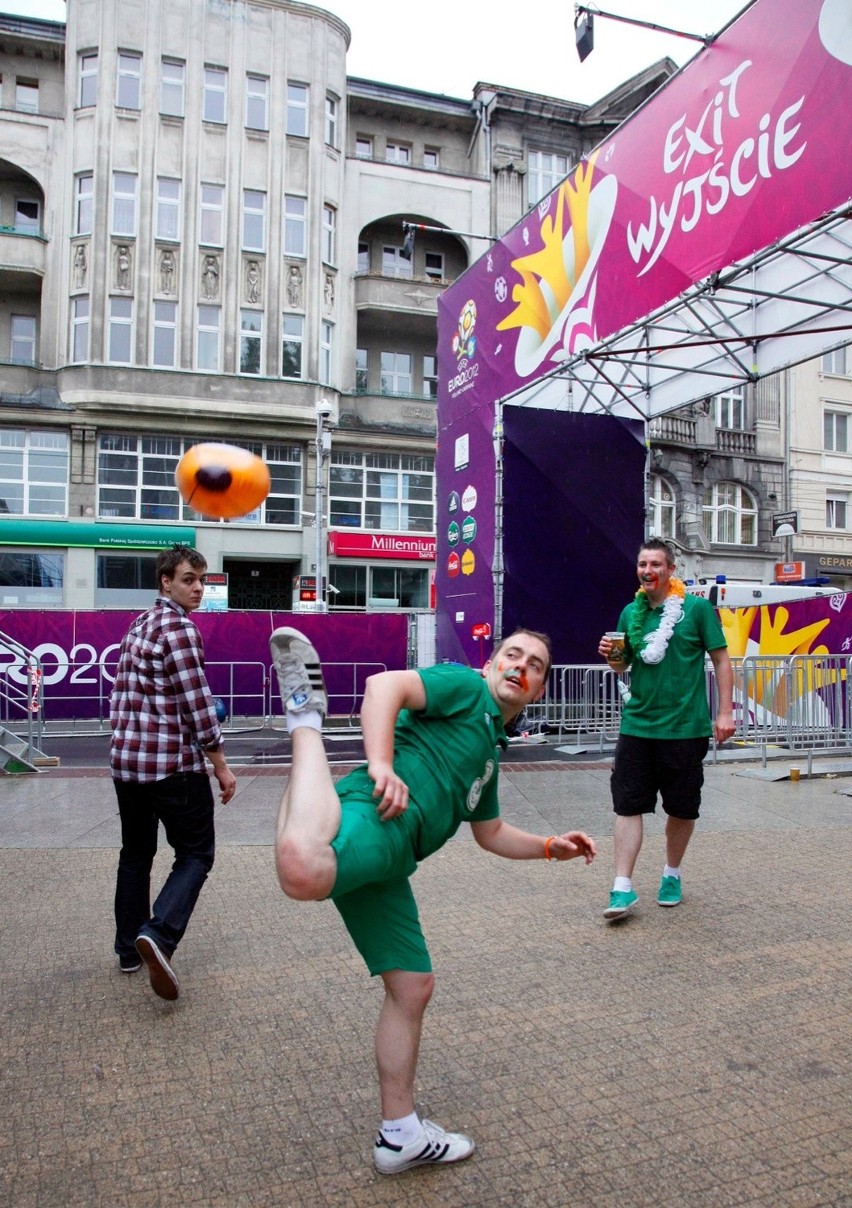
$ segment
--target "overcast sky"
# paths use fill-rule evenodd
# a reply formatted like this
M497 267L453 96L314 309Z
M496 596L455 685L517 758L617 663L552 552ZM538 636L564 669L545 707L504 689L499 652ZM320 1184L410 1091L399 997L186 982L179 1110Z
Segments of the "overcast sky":
M518 5L519 16L510 19L502 15L499 0L425 0L409 5L389 0L313 0L338 16L351 28L352 39L347 61L347 74L467 99L478 80L584 103L594 102L637 72L668 54L681 65L700 49L699 43L599 17L595 23L595 50L581 65L574 46L574 0L544 0ZM716 33L747 6L747 0L607 0L598 8L700 35ZM0 0L0 12L65 21L65 0Z

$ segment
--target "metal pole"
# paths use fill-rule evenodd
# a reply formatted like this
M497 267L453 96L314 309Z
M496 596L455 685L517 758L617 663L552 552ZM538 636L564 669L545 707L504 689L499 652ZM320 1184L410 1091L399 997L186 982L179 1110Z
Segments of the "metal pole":
M318 407L316 421L316 463L315 508L316 542L315 569L315 608L317 612L325 612L325 596L323 588L324 576L324 552L323 543L324 521L323 496L323 472L325 452L324 447L324 422L325 416L322 410Z

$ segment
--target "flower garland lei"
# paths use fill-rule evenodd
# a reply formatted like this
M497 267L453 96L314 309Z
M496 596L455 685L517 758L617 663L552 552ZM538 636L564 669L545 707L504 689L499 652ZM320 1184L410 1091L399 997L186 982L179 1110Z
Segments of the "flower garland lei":
M628 634L631 646L646 664L658 664L664 659L672 633L683 612L683 602L685 595L685 584L673 576L669 582L669 591L663 606L662 618L659 627L648 635L643 635L643 630L651 607L645 588L640 588L637 593Z

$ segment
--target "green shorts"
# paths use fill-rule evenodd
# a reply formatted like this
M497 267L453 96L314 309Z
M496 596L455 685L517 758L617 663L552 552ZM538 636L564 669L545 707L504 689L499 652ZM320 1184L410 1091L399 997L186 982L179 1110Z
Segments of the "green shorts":
M431 972L431 964L409 879L417 867L411 835L417 824L416 812L410 810L390 821L381 821L372 794L373 785L364 771L362 777L354 773L338 786L342 811L341 826L332 844L337 857L337 875L331 896L356 947L373 975L396 969L415 972Z

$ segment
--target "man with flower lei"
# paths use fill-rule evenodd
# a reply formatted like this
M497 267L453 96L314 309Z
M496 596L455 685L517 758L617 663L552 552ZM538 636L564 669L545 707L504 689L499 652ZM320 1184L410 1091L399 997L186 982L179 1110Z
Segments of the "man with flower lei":
M618 624L625 637L620 657L611 635L602 637L598 650L616 672L630 671L629 689L623 690L624 705L611 778L613 804L616 817L614 839L615 879L605 916L609 921L625 917L639 899L631 881L643 838L643 814L654 812L658 793L667 816L665 831L666 861L656 902L669 908L682 902L681 864L699 815L704 761L712 734L720 744L731 738L735 729L732 710L733 674L724 634L714 608L706 599L686 594L684 584L674 576L675 557L669 544L653 537L641 546L636 566L640 585L635 598L622 612ZM705 654L714 665L718 708L712 725L706 691Z

